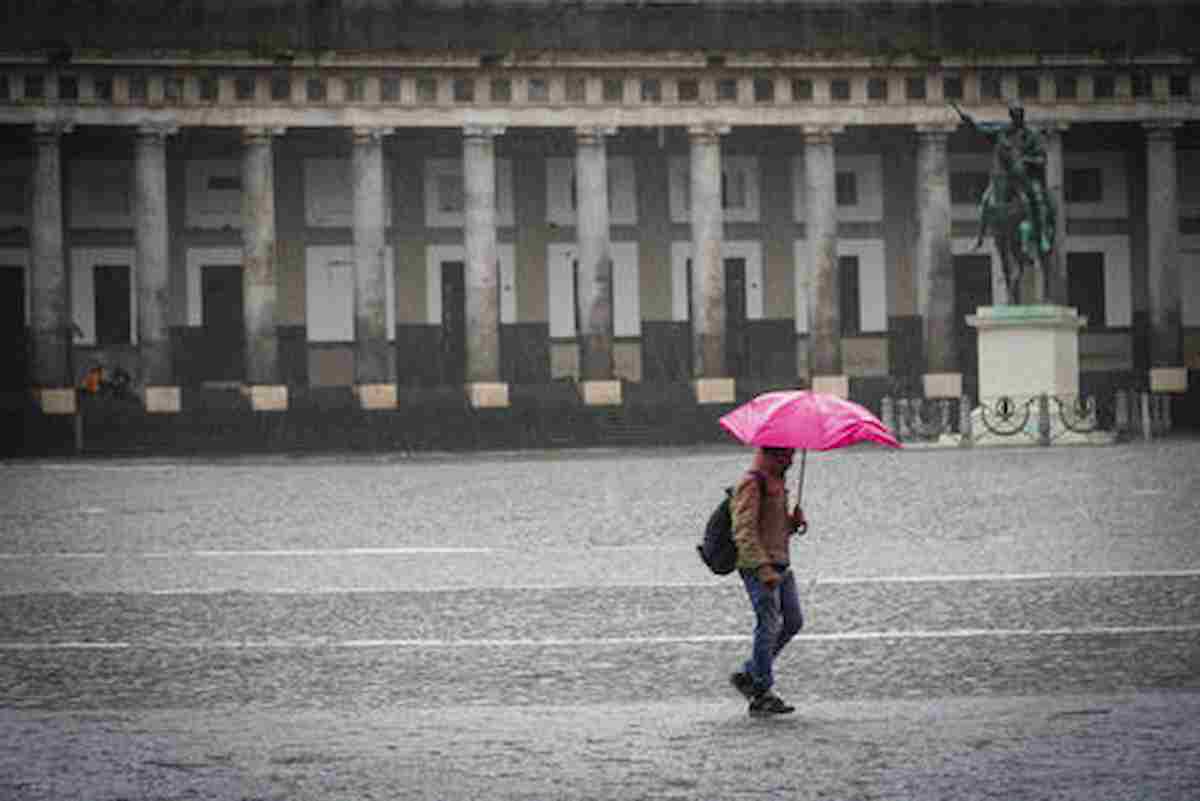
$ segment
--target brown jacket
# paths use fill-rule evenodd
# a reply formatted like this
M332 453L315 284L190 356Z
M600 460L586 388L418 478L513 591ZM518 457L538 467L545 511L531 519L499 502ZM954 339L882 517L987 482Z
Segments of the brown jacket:
M772 475L756 457L753 469L764 477L765 503L759 491L759 482L751 471L745 474L736 487L732 505L734 539L737 546L737 568L755 570L763 563L786 564L790 563L789 542L792 530L788 509L788 495L784 480Z

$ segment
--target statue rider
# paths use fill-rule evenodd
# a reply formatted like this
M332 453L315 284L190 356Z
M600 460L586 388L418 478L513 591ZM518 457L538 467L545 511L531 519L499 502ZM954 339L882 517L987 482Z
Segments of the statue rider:
M1045 184L1046 152L1040 136L1035 130L1025 125L1025 110L1017 100L1009 100L1009 122L977 122L955 103L951 104L965 123L994 143L993 152L993 176L999 171L1007 176L1023 194L1031 209L1030 216L1037 228L1036 234L1041 254L1049 253L1053 246L1055 214L1052 200L1047 193ZM995 203L1002 203L1005 199L996 197L994 176L981 203L981 232L983 228L984 206L989 199Z

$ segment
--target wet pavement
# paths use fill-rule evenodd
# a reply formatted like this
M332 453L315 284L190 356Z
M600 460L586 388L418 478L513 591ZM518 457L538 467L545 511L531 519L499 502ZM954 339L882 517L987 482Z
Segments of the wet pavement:
M803 490L811 531L792 548L807 627L779 661L779 692L800 708L789 718L754 721L724 680L748 651L751 617L737 580L708 575L693 550L707 514L748 460L740 448L462 455L166 460L13 461L0 469L0 799L471 799L475 798L1200 799L1200 439L1175 439L1116 446L989 451L860 449L808 456Z

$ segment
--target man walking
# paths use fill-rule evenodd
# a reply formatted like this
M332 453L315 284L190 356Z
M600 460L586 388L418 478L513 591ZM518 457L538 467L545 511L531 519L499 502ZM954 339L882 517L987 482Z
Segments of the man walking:
M794 450L790 448L762 447L757 450L752 467L736 487L732 506L734 537L738 552L737 565L756 617L751 656L742 669L731 676L730 681L749 701L749 713L757 718L793 712L794 708L772 691L774 683L773 663L784 647L802 629L803 621L794 574L790 570L790 538L806 522L799 505L789 514L784 477L793 460Z

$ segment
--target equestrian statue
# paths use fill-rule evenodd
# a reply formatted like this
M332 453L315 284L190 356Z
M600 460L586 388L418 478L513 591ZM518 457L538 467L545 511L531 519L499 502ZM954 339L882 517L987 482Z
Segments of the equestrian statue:
M1055 239L1056 211L1045 184L1046 152L1039 133L1026 126L1024 108L1015 100L1009 102L1009 122L977 122L954 102L950 103L966 125L993 142L993 158L988 185L979 201L979 233L974 247L978 248L990 231L995 241L1008 294L1008 303L1020 304L1021 280L1026 270L1036 264L1041 270L1043 297L1049 297L1053 247Z

